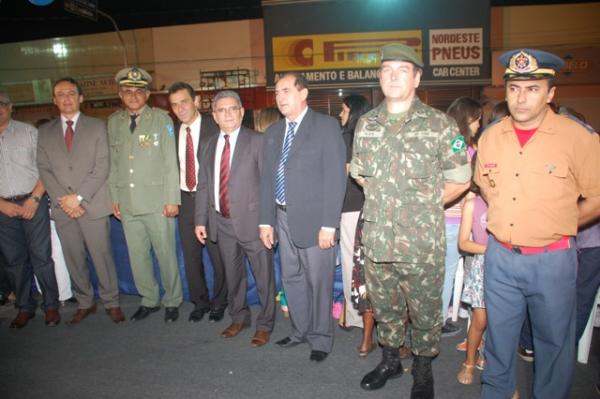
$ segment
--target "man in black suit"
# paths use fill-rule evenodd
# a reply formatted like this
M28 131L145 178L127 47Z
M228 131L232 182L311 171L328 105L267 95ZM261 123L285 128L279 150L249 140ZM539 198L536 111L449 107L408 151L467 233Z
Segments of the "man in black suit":
M205 313L209 312L209 321L220 321L224 315L224 311L227 306L227 291L223 264L216 244L209 241L206 245L213 267L213 298L210 302L204 271L202 252L204 246L197 240L194 232L195 204L199 166L198 156L206 142L210 137L218 135L219 130L212 117L201 115L198 110L199 98L190 85L184 82L176 82L168 89L169 101L172 109L178 120L175 124L176 145L180 175L181 204L178 223L181 242L190 297L195 306L189 317L189 322L197 322L201 320Z
M345 148L339 123L336 119L316 112L307 107L308 87L303 75L290 73L277 80L275 92L277 106L285 118L271 126L266 132L261 190L260 219L260 237L266 247L271 248L275 242L274 225L278 233L283 282L288 302L293 331L289 336L276 343L283 347L290 347L307 341L311 348L310 359L318 362L324 360L331 351L333 346L332 291L335 266L335 256L336 230L339 226L346 182L345 167Z
M241 126L244 112L239 96L235 91L226 90L218 93L213 100L213 116L220 128L220 134L211 138L203 149L196 201L196 233L199 241L204 242L208 239L217 243L225 266L229 297L229 310L232 320L231 325L221 333L222 337L229 338L236 336L244 328L250 325L251 314L246 301L247 291L247 281L244 257L248 256L256 283L261 306L256 322L256 332L251 342L252 347L262 346L269 341L274 322L275 310L274 297L275 291L272 249L267 249L259 239L258 222L258 206L260 194L260 178L262 166L263 143L264 135ZM206 227L207 223L213 227L207 235Z

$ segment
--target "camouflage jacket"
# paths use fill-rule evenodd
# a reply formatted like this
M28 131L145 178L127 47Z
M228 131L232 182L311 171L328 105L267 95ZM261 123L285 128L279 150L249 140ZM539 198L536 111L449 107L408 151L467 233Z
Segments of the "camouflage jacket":
M471 171L464 141L454 120L443 113L422 103L416 96L403 119L392 123L388 118L385 101L362 117L356 126L350 174L355 178L363 178L365 199L363 214L364 220L363 243L366 256L377 262L437 263L444 260L445 244L443 210L444 183L465 183L471 178Z

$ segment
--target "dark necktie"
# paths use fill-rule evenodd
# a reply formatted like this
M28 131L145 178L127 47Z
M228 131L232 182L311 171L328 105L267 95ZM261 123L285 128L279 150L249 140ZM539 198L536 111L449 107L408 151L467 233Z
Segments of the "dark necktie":
M286 135L284 141L281 154L279 163L276 175L275 188L275 195L276 199L280 204L284 205L286 204L285 193L285 176L284 172L286 163L288 158L291 146L294 139L295 133L296 122L289 122L288 130Z
M67 151L70 152L72 147L73 136L74 134L73 126L73 122L72 120L68 120L66 121L67 127L65 133L65 140Z
M130 115L130 117L131 121L129 127L131 133L133 133L137 125L136 123L136 119L138 116L137 114L134 114Z
M229 168L230 150L229 135L225 133L224 137L225 141L222 154L220 163L219 198L219 202L220 210L221 214L225 217L230 217L229 210L228 183L229 177Z
M191 128L186 126L186 133L187 131L186 140L186 180L186 185L189 191L193 191L196 185L196 179L194 153L194 149L193 142L191 134Z

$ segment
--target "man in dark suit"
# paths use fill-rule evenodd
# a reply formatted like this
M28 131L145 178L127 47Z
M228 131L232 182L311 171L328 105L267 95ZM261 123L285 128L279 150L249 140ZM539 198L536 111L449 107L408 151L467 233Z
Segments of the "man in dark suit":
M276 343L283 347L291 347L307 341L311 348L310 359L318 362L324 360L331 351L333 346L332 291L335 263L336 230L339 226L346 181L345 170L345 148L339 123L336 119L316 112L307 107L308 88L306 80L299 74L289 73L278 79L275 91L277 106L285 118L271 126L266 132L260 206L260 237L266 247L271 248L275 242L274 226L276 226L279 240L283 283L287 297L292 325L292 333Z
M113 322L119 323L125 320L119 305L118 283L110 239L110 225L109 216L113 211L107 183L109 172L109 149L105 122L85 115L79 111L83 96L79 83L71 78L63 78L56 81L53 86L53 100L60 112L60 117L41 126L39 130L37 160L40 176L51 199L54 219L71 279L74 295L78 303L78 309L68 324L76 324L97 311L86 258L86 247L91 255L99 281L98 288L107 313Z
M274 275L272 251L264 246L259 238L258 229L258 206L260 194L260 178L262 166L263 135L241 126L244 113L240 98L236 92L227 90L218 93L213 100L213 116L220 128L221 134L211 138L201 156L201 172L199 176L198 193L196 200L196 233L200 242L216 241L224 261L229 295L229 306L232 324L220 334L225 338L235 337L244 328L250 325L251 314L246 302L247 282L244 256L248 257L252 268L261 305L261 309L257 317L255 334L251 342L252 347L258 347L268 343L273 328L275 312L274 295ZM207 233L206 227L207 222L213 228Z
M194 309L189 316L189 322L198 322L203 318L205 313L209 311L209 321L220 321L224 315L224 311L227 306L227 291L224 267L216 244L210 241L206 243L213 267L213 298L211 303L205 276L202 254L203 246L196 238L194 231L195 225L195 198L197 190L197 178L200 166L199 157L204 146L210 138L219 134L219 129L211 116L203 116L198 112L199 98L191 86L184 82L175 82L169 89L169 101L172 109L178 119L174 127L180 177L181 203L178 224L191 303L194 303Z

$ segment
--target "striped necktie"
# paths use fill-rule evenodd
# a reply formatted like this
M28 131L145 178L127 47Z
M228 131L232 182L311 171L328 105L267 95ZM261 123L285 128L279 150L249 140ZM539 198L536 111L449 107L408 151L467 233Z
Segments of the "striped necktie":
M285 193L285 175L284 171L291 147L293 141L295 136L295 128L297 124L296 122L288 122L288 129L284 141L280 158L279 164L276 175L275 188L275 197L278 203L284 205L286 204Z
M221 157L220 164L219 196L219 203L220 213L226 218L230 217L229 201L228 190L228 184L230 168L230 149L229 134L225 134L224 137L225 141Z
M68 152L70 152L72 147L72 143L74 134L73 126L73 122L72 120L68 120L66 121L67 127L65 131L65 137L64 135L66 147Z

